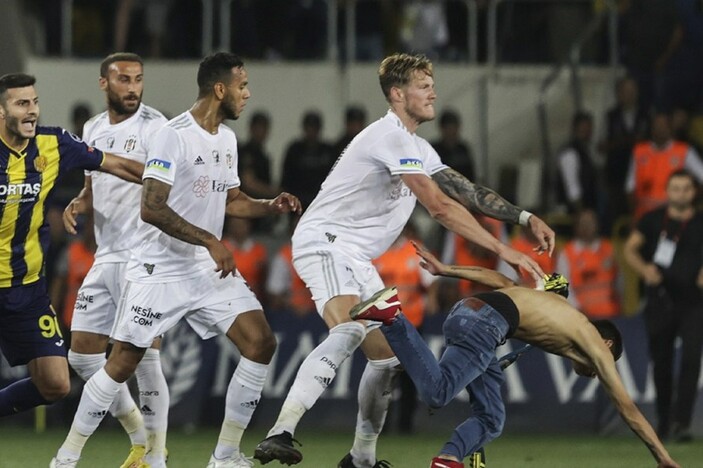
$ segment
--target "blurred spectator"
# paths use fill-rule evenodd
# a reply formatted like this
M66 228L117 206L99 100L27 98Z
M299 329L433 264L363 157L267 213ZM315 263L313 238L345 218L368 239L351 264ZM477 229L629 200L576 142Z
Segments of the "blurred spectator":
M672 108L681 107L690 112L694 112L703 110L703 64L703 3L699 0L674 0L677 9L682 30L681 44L672 57L667 72L667 83L669 102Z
M635 143L644 140L647 134L649 122L648 112L639 105L637 83L630 76L619 79L616 86L616 106L609 110L606 117L606 138L601 147L606 156L604 174L607 192L607 211L605 232L609 232L618 217L625 215L629 212L624 186L627 173Z
M65 330L70 330L73 313L79 289L85 277L92 266L97 245L95 239L92 219L92 215L88 215L80 228L80 237L74 239L67 244L57 259L54 275L50 283L50 296L52 305L56 308Z
M361 106L348 106L345 112L345 121L344 132L337 142L333 146L333 152L335 157L339 157L343 151L351 141L366 125L366 112Z
M143 26L149 38L149 48L145 54L154 57L161 57L168 17L171 0L118 0L114 18L114 51L136 50L143 54L135 40L130 42L130 29L133 25L134 6L145 9L141 17L147 21Z
M450 231L447 231L442 256L442 261L447 264L479 266L496 271L498 264L498 258L496 254L487 250L482 247L477 245ZM494 237L503 243L507 243L507 237L504 224L500 221L483 215L479 213L472 213L480 224ZM460 281L458 284L460 296L465 297L483 291L490 290L486 286L468 281Z
M266 288L271 308L275 310L288 309L300 317L316 311L315 304L312 299L310 292L295 270L292 263L292 248L289 236L287 241L279 250L271 263ZM292 235L300 216L291 215L289 219L289 234Z
M71 114L72 132L76 135L82 138L83 132L83 127L86 122L90 119L93 113L89 104L82 102L78 102L72 107Z
M400 33L402 43L406 51L416 53L423 53L433 60L437 59L440 53L449 42L449 34L443 2L428 0L411 0L404 5L403 12L403 21Z
M667 438L672 430L675 438L680 441L691 441L690 425L697 393L701 364L701 352L703 345L703 270L703 216L693 205L696 189L695 179L686 170L678 170L669 176L666 191L666 205L646 213L631 233L624 247L624 258L645 283L645 302L643 313L648 336L650 357L653 364L653 373L656 392L656 408L658 420L658 434L662 439ZM681 339L679 369L675 371L677 337ZM679 377L674 381L675 373Z
M473 155L469 144L462 140L460 134L461 120L459 115L456 111L447 109L442 112L438 121L439 125L440 135L439 139L432 142L432 146L439 155L443 163L451 167L471 181L475 181L476 176Z
M637 81L640 91L640 103L645 110L649 110L652 106L659 110L663 110L666 100L666 73L669 62L682 43L683 31L674 1L668 0L623 0L621 6L623 38L622 48L623 61L630 75Z
M593 6L588 2L555 2L542 7L548 10L548 42L550 46L550 62L557 63L567 58L572 46L583 32L593 16ZM593 43L589 41L589 44L581 50L581 58L587 61L593 61L595 54Z
M324 58L327 45L327 2L323 0L294 0L290 2L288 26L291 32L291 41L287 56L294 59L302 59L307 60Z
M294 141L289 145L284 157L281 183L282 189L295 195L300 199L304 209L307 208L317 194L322 184L333 165L337 157L333 152L331 145L321 140L322 118L318 111L307 111L303 117L302 122L303 136L299 139Z
M263 244L258 242L251 237L252 225L251 220L243 218L227 217L225 221L225 225L222 242L233 254L237 271L241 274L257 297L263 298L263 295L267 272L267 253L266 248Z
M577 112L572 118L571 139L561 150L556 157L559 175L558 190L558 202L567 207L570 213L574 213L584 208L596 209L598 205L598 180L595 166L592 158L591 141L593 130L593 120L591 114L584 112Z
M666 186L669 176L676 170L684 168L688 169L699 182L703 181L703 165L696 151L688 144L673 139L670 116L662 111L652 117L651 128L652 140L639 143L635 146L626 180L625 188L630 197L635 219L638 219L645 213L667 202Z
M379 61L383 58L384 50L384 21L387 10L392 9L391 2L373 1L365 0L356 2L340 1L338 21L338 46L342 55L347 61L351 61L346 55L346 39L347 15L350 8L354 8L356 50L353 59L358 61L375 62Z
M280 192L279 188L272 185L271 166L270 157L265 147L270 131L270 117L264 112L259 111L252 114L249 124L249 140L238 148L238 155L239 159L238 168L242 191L255 198L275 198Z
M570 289L569 302L591 319L611 319L621 313L622 282L613 246L609 239L599 236L599 228L597 216L593 210L588 209L577 213L574 223L574 238L567 243L559 254L557 264L557 271L565 276L570 281Z
M403 306L403 313L415 328L421 331L424 318L426 313L431 315L438 311L436 295L435 277L420 266L420 261L410 240L418 241L414 225L410 221L388 250L373 262L384 284L388 286L395 285L398 290L398 296ZM414 416L417 405L417 393L413 383L406 373L401 373L399 379L400 398L397 403L397 412L393 405L390 410L398 413L398 428L401 433L408 434L414 432Z

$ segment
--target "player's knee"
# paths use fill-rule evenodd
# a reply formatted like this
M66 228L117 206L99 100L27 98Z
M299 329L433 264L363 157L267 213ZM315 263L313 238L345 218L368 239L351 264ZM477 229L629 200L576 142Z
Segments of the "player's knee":
M49 402L56 402L66 397L70 391L70 380L68 377L58 376L46 378L34 383L36 386L43 398Z
M350 355L356 348L360 346L367 334L366 326L358 322L344 322L330 329L330 335L334 334L345 339L341 342L341 346L345 349L348 350Z
M454 397L454 395L450 395L443 386L437 386L431 385L430 387L419 390L419 395L422 401L428 405L431 409L437 409L445 407Z
M478 416L486 431L487 436L492 439L499 437L503 430L506 417L504 408L497 408L494 412L482 414Z
M277 348L277 342L273 333L269 330L262 330L261 332L249 338L240 348L240 353L246 358L256 362L265 363L269 363L271 360Z

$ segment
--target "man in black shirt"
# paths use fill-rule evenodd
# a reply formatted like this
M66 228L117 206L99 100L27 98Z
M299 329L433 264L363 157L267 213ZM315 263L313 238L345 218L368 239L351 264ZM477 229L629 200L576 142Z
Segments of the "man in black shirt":
M672 430L674 437L680 441L691 441L690 425L694 407L701 364L701 350L703 346L703 298L701 291L703 284L703 216L693 205L696 190L694 177L685 170L679 170L671 174L667 184L667 205L649 212L642 217L626 242L624 254L627 262L643 280L646 290L646 304L643 311L648 335L650 353L653 364L659 437L666 438ZM676 336L681 338L681 358L677 385L674 385L673 372ZM673 394L677 394L676 403L672 405Z
M459 131L460 131L461 121L459 116L454 110L445 110L441 115L439 121L440 139L432 142L431 144L440 157L443 163L451 167L468 179L474 182L476 176L472 151L468 144L461 139Z

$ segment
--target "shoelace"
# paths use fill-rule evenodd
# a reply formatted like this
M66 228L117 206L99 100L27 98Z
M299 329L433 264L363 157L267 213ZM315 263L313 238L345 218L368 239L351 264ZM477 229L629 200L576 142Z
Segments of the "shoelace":
M388 468L392 467L392 464L386 460L378 460L373 466L372 468Z

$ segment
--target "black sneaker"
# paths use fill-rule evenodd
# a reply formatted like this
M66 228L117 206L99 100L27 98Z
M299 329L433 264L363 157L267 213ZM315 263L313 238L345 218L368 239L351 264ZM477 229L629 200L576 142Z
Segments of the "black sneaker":
M349 452L338 464L337 468L358 468L354 465L352 456ZM379 460L374 464L372 468L389 468L392 466L388 461L384 460Z
M281 464L292 465L300 463L304 457L301 452L294 448L293 441L302 447L302 444L293 438L291 433L284 431L283 433L271 436L265 439L258 444L254 453L254 458L262 464L266 464L271 461L278 460Z

